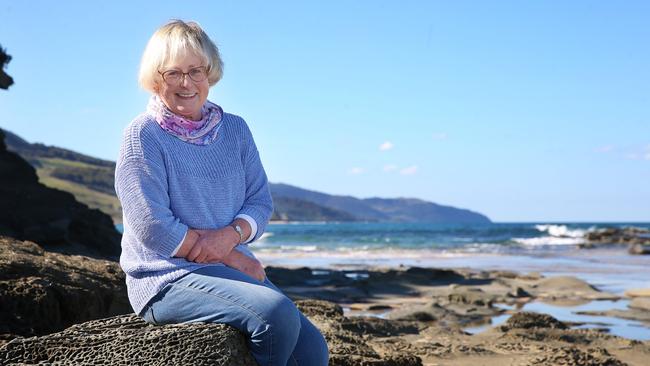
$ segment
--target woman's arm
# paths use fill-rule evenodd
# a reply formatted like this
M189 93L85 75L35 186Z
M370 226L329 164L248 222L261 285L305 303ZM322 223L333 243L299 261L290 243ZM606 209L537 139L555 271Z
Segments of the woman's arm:
M234 268L260 281L264 281L266 277L264 269L261 263L257 259L249 257L237 250L232 250L230 254L224 259L223 263L230 267Z
M238 244L239 238L239 234L230 226L217 230L200 230L190 229L175 256L185 258L200 263L217 262L221 262L228 266L238 270L258 280L263 281L266 276L263 267L259 261L233 249ZM241 226L245 237L250 234L250 228L245 220L238 219L233 222ZM229 252L223 256L220 260L207 260L200 262L204 252L213 254L206 254L205 258L214 258L222 253L229 247L231 247ZM217 255L211 247L219 247L223 250ZM228 232L234 235L234 239L227 238ZM234 241L234 246L229 245ZM206 243L207 248L202 246Z
M231 226L227 226L220 229L210 230L189 229L187 234L175 256L185 258L189 261L200 263L209 263L222 262L227 255L239 244L239 235Z
M244 203L235 217L250 220L254 227L252 229L252 235L244 236L246 243L256 240L262 235L273 211L273 205L267 177L264 169L255 143L252 134L243 120L244 136L242 152L242 163L244 168L246 189Z
M122 206L125 223L131 234L148 249L157 253L166 258L171 258L178 245L186 235L189 228L179 220L170 209L170 200L167 190L167 178L165 169L162 164L151 159L146 159L142 157L131 157L118 160L115 173L115 189Z

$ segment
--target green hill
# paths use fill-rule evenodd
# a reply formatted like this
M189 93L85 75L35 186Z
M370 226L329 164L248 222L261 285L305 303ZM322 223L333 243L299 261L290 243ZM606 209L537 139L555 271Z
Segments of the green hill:
M271 220L294 221L355 221L400 222L463 223L489 223L490 219L479 213L411 198L402 198L388 199L380 198L360 199L349 196L337 196L308 190L285 184L276 184L270 183L275 209ZM29 143L11 132L4 130L6 137L5 141L9 150L18 153L36 169L40 181L47 186L72 193L76 199L92 208L96 208L111 216L115 223L121 223L122 219L121 206L114 192L114 178L115 162L95 158L62 148L35 143Z

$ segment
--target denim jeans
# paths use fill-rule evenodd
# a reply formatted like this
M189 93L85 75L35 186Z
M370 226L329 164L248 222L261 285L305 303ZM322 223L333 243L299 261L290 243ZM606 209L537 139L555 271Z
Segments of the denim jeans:
M199 269L165 286L148 304L144 309L142 315L145 321L155 324L198 322L208 322L229 324L248 335L251 352L259 365L324 366L328 364L328 351L326 341L317 328L295 307L294 303L267 279L262 283L241 272L226 266L212 266Z

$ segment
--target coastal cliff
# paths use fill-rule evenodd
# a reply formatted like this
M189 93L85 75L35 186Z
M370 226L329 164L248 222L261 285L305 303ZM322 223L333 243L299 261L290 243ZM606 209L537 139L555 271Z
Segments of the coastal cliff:
M0 174L3 178L0 183L0 234L23 240L30 240L38 243L47 249L73 254L82 254L96 257L116 259L119 255L121 234L116 230L110 217L98 210L89 208L76 200L72 194L47 187L40 183L34 168L20 156L7 150L4 141L4 134L0 129Z

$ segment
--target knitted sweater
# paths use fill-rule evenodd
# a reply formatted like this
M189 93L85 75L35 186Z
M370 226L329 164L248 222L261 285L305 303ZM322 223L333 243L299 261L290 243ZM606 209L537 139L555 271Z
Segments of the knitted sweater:
M141 114L125 129L115 172L115 190L122 205L124 230L121 244L122 248L120 264L125 273L129 300L135 312L139 314L150 300L167 284L193 271L206 266L223 264L199 264L172 256L189 229L216 229L229 225L239 213L255 220L257 228L253 241L259 238L263 233L272 213L272 201L265 172L249 128L241 117L224 112L216 141L204 146L187 143L164 131L149 114ZM235 248L252 257L253 255L245 244Z

